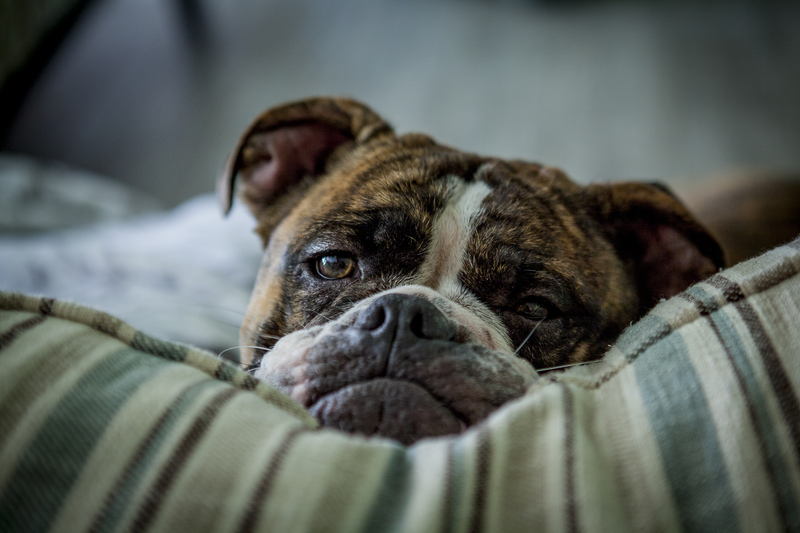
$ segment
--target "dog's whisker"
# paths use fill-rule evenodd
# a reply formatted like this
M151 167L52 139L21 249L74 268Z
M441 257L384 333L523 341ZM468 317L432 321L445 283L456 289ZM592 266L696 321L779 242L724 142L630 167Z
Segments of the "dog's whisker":
M229 351L238 349L243 348L247 348L263 350L264 352L268 352L272 349L258 346L245 346L241 345L243 346L234 346L226 349L222 351L217 354L217 358L221 358L222 354L223 354Z
M196 304L186 304L179 307L210 310L233 314L238 316L244 318L244 313L231 309L206 305Z
M207 312L197 312L198 309L207 311L209 310L233 314L243 318L245 316L241 313L233 310L196 304L177 304L166 306L166 309L176 312L183 312L195 314L199 317L236 329L241 329L241 321L234 322L217 317Z
M300 329L304 329L305 326L299 318L295 317L289 317L289 325L288 323L289 332L295 331Z
M544 318L545 317L542 317L533 328L523 341L518 347L515 351L514 354L516 355L528 341L541 323L543 322Z
M231 327L237 330L241 329L241 324L234 323L228 322L224 320L215 318L213 317L205 317L208 319L225 326Z
M332 319L322 313L318 312L315 312L315 315L319 317L321 317L330 322Z
M542 368L541 369L537 368L537 372L543 372L560 369L577 366L592 364L599 363L601 360L596 360L594 361L587 361L581 362L562 365L550 367Z

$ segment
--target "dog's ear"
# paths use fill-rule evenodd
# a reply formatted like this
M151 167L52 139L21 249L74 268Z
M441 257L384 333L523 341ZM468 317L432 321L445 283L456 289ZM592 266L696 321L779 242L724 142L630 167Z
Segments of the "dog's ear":
M392 133L391 127L369 108L355 101L343 98L314 98L287 104L267 110L252 122L242 135L217 182L217 192L224 214L228 213L232 205L236 176L242 180L242 197L256 217L273 201L307 176L316 176L324 173L329 156L338 148L348 144L352 146L366 142L378 136Z
M640 312L645 312L660 299L670 297L682 291L692 284L713 275L725 262L722 250L716 241L665 186L658 184L630 183L591 184L584 189L586 206L591 216L599 222L605 234L629 269L636 282L640 303Z

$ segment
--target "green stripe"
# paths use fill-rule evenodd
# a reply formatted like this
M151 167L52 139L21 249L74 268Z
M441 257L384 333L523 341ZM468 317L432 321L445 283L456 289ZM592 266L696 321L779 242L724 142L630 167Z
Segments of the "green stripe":
M222 381L231 382L238 372L238 369L229 362L224 360L220 360L217 368L214 374L214 377Z
M661 341L656 349L647 350L633 365L643 402L660 449L666 475L671 487L683 529L691 532L724 531L729 532L738 531L737 510L727 471L722 456L712 417L698 377L689 358L685 343L679 333L673 333Z
M254 531L268 497L275 484L275 479L282 466L296 439L302 432L304 428L298 428L291 431L286 435L278 448L272 455L268 463L265 471L252 494L249 504L237 531L240 533L250 533Z
M367 533L381 531L399 530L404 511L407 505L409 497L410 477L412 466L406 448L396 447L392 449L392 455L383 474L383 481L380 485L378 492L361 530Z
M55 407L16 466L5 491L0 497L0 531L24 531L32 533L44 531L48 528L98 440L118 409L136 389L168 364L127 347L105 358L86 373Z
M454 533L457 519L461 512L461 505L463 498L460 491L464 486L464 481L465 475L464 470L463 445L464 439L459 439L448 442L447 451L446 479L445 480L442 522L444 528L443 533Z
M108 495L106 502L90 528L93 533L98 533L113 530L122 516L140 484L145 473L149 471L155 458L166 440L172 433L177 423L185 414L188 409L202 392L210 387L220 386L219 382L211 379L190 385L177 397L145 439L113 489Z
M183 345L154 338L137 331L131 343L131 347L135 349L149 354L158 356L172 361L183 362L190 348Z
M0 334L0 352L1 352L22 334L46 321L47 317L40 315L37 315L12 325Z
M476 466L476 474L469 530L472 533L476 533L485 529L485 508L486 508L489 472L492 446L490 432L484 425L477 433Z
M148 529L159 512L166 499L167 494L204 437L209 428L214 422L221 411L232 398L241 391L231 387L224 387L211 398L200 413L196 415L190 427L186 429L182 439L171 449L170 457L160 468L157 477L145 494L144 501L140 504L132 525L129 531L134 532L144 532Z

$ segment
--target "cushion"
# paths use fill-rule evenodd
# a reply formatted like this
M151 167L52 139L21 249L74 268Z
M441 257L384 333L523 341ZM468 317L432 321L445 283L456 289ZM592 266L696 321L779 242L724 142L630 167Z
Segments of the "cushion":
M601 362L543 375L522 398L505 405L484 422L459 435L422 440L409 448L381 438L369 439L320 428L306 411L285 396L207 352L150 337L111 316L74 304L4 292L0 301L0 531L444 531L627 530L774 531L800 529L800 239L720 273L661 304L625 332Z

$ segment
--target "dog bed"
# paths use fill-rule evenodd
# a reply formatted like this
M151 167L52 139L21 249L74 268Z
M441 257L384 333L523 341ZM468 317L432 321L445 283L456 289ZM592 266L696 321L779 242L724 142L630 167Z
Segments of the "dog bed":
M75 304L5 292L0 300L0 531L160 531L169 532L240 531L582 531L797 531L800 524L800 239L724 271L661 304L623 334L601 362L543 376L523 397L504 406L484 422L461 435L423 440L408 448L388 440L364 438L318 427L307 412L288 398L206 351L152 338L112 316Z

